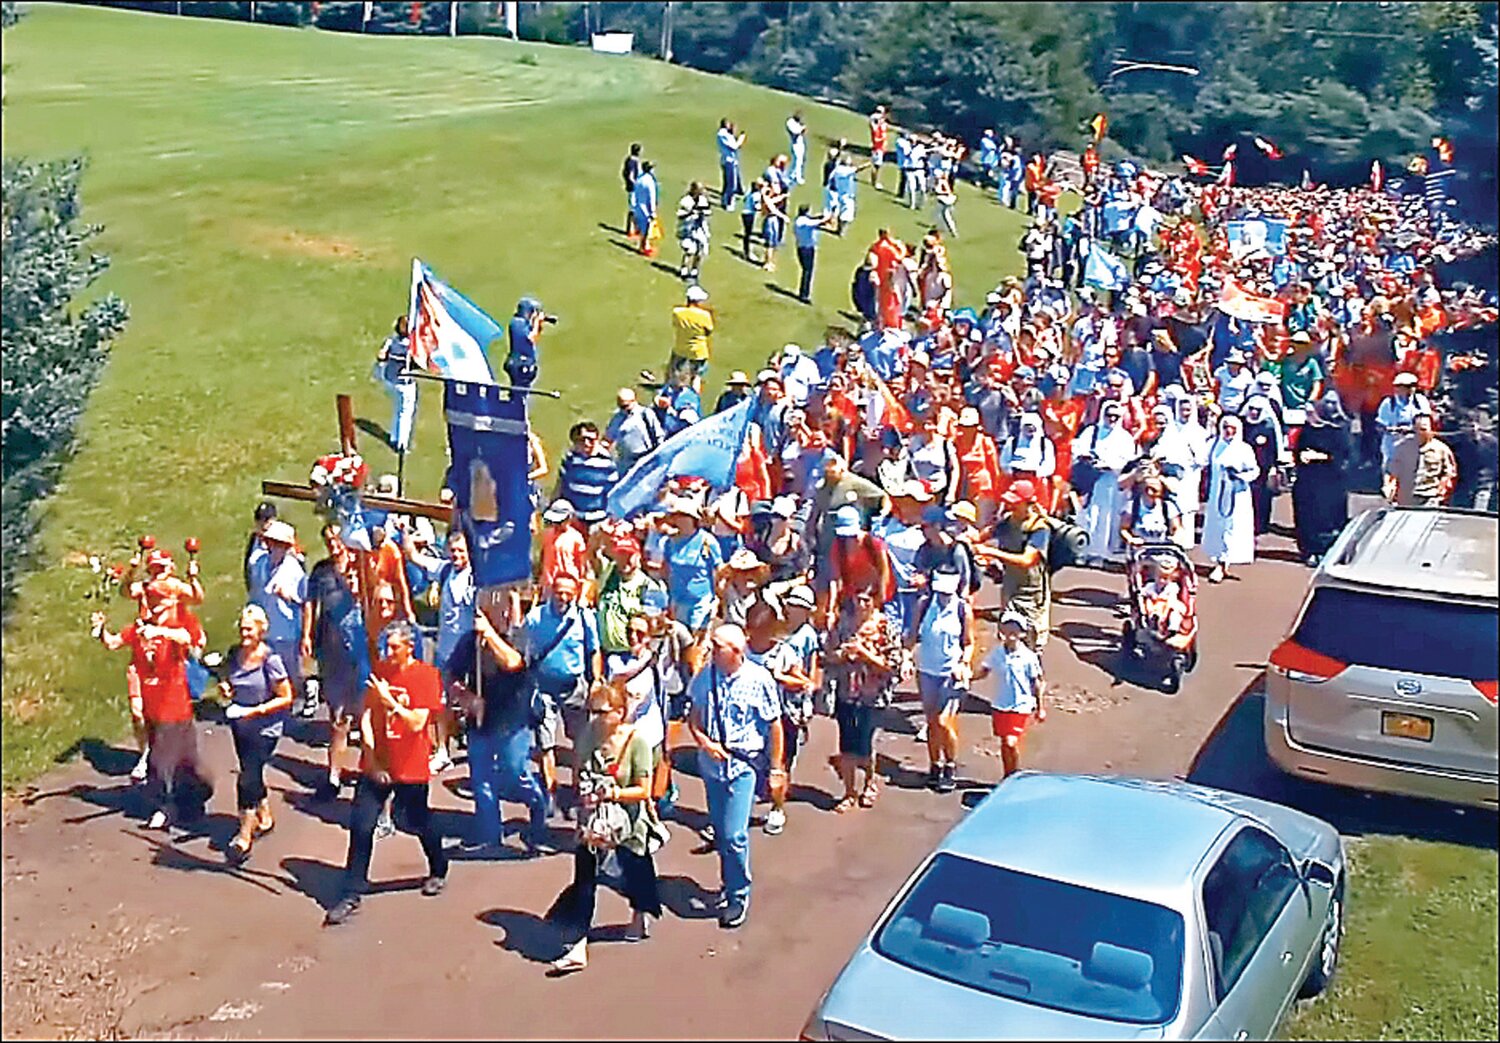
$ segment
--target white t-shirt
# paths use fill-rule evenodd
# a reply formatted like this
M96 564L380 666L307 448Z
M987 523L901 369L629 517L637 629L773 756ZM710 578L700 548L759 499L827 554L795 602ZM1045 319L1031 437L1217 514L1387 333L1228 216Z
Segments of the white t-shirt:
M980 694L989 694L992 708L997 711L1026 714L1034 714L1037 709L1035 682L1043 677L1039 657L1026 645L1019 643L1014 650L1008 650L1001 644L990 652L983 663L991 673L980 682Z

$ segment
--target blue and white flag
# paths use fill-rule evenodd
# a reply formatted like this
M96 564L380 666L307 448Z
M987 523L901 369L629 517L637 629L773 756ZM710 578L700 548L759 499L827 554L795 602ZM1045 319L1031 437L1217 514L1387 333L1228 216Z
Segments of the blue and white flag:
M352 549L367 552L373 550L373 541L370 533L371 529L385 526L387 513L365 505L358 492L351 486L337 481L329 485L329 498L336 515L342 542Z
M614 518L630 518L650 508L656 501L661 489L673 478L694 476L707 480L716 491L726 490L733 484L736 466L746 441L755 395L727 410L713 415L678 432L637 462L610 491L607 500L607 513Z
M1134 217L1134 229L1141 233L1149 240L1154 234L1157 226L1163 219L1164 215L1148 203L1140 207Z
M905 350L910 344L910 335L898 328L883 330L871 330L858 341L866 362L883 381L889 382L894 380L904 361Z
M1107 250L1096 244L1089 252L1085 263L1084 274L1084 283L1092 287L1111 290L1121 290L1127 287L1130 281L1125 263Z
M531 575L531 518L533 507L530 495L526 397L491 383L452 382L444 386L444 404L452 462L444 483L452 490L464 531L468 537L476 584L482 587L524 580Z
M1288 223L1283 220L1262 218L1227 222L1226 228L1229 251L1232 257L1236 259L1282 256L1286 254Z
M455 380L494 383L494 377L486 355L488 344L504 335L504 329L474 303L438 278L424 263L414 257L413 262L408 314L411 367L416 370Z

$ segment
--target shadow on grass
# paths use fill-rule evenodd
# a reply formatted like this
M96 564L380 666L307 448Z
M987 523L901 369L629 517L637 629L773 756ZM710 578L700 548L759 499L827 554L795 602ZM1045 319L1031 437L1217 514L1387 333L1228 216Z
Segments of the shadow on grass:
M810 301L802 301L796 292L781 286L773 281L767 280L764 284L767 289L780 296L788 298L798 303L805 304L810 304Z
M1265 703L1263 675L1255 679L1231 705L1197 753L1187 775L1187 781L1257 797L1296 808L1327 821L1345 835L1389 835L1450 843L1490 850L1500 849L1495 812L1415 798L1366 792L1295 777L1280 772L1269 759L1264 743L1263 722Z
M356 428L378 440L389 449L391 440L389 432L378 422L361 417L357 417L354 421Z

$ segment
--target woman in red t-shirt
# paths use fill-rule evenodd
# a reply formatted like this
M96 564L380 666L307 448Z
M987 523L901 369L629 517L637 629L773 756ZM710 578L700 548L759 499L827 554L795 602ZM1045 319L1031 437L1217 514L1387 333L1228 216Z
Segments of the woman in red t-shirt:
M149 746L147 791L149 800L156 805L147 828L164 829L169 823L169 808L180 825L200 819L213 788L202 769L197 749L192 700L187 678L188 655L204 646L204 634L195 617L180 601L174 589L153 583L145 587L141 615L118 634L108 631L104 612L94 612L91 618L93 633L107 649L130 648L132 659L131 666L140 683L141 705Z

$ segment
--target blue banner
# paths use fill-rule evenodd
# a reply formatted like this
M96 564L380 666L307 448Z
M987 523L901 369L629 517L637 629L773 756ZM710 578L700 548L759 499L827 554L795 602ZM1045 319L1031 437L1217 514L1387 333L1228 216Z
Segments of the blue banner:
M498 384L450 382L444 388L444 406L447 422L451 462L445 483L452 491L469 544L477 586L489 586L523 580L531 576L531 517L533 510L529 484L528 422L524 395L512 395Z
M1231 256L1237 259L1286 255L1288 223L1283 220L1262 218L1226 222L1226 228L1228 245Z
M733 485L736 465L747 437L752 406L757 396L752 395L732 408L713 415L678 432L636 463L608 494L607 511L613 518L630 518L651 508L663 487L670 479L690 475L705 479L719 492Z
M1101 225L1105 233L1114 233L1128 230L1133 226L1135 219L1136 206L1123 201L1109 201L1103 205L1101 213Z

